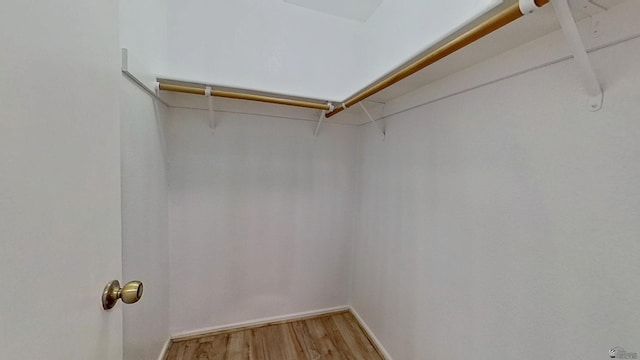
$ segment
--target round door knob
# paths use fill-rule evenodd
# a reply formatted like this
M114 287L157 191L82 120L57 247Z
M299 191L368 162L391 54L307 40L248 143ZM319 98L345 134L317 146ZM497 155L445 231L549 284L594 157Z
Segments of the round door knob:
M135 303L141 299L143 292L143 285L141 281L131 281L124 285L121 290L120 295L121 300L126 304L131 304Z
M102 304L104 310L108 310L114 307L119 299L122 299L123 303L130 304L135 303L141 299L143 292L143 284L139 281L132 281L127 283L121 289L120 284L117 280L113 280L105 286L102 296Z

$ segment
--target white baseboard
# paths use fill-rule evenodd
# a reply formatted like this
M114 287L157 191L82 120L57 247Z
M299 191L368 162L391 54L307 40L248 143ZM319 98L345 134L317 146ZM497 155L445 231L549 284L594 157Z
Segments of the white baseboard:
M354 316L358 321L365 331L370 339L374 344L384 358L386 360L393 360L392 358L382 344L375 335L362 318L353 307L349 306L349 310Z
M159 355L158 360L164 360L167 355L168 350L170 346L172 340L170 339L166 341Z
M257 319L241 322L212 327L205 328L193 331L181 332L175 334L171 336L171 340L178 340L195 336L204 335L210 333L235 329L245 327L250 327L264 325L274 322L278 322L294 320L301 318L323 315L335 312L352 310L349 306L339 306L335 307L284 315Z

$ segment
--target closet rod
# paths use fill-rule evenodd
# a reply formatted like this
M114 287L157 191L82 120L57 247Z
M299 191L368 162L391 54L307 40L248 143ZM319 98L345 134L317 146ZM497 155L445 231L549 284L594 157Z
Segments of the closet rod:
M334 110L327 113L325 118L329 118L381 91L407 77L419 71L491 33L524 16L520 8L519 2L516 3L465 33L426 55L402 68L380 81L358 93L357 93L347 100L343 102L343 106L336 106ZM535 5L540 8L551 0L535 0Z
M211 89L211 96L255 101L293 106L323 110L331 110L329 104L316 103L312 102L288 99L244 93L219 90ZM184 93L201 95L205 95L205 88L183 86L163 83L159 83L159 89L165 91L177 92Z

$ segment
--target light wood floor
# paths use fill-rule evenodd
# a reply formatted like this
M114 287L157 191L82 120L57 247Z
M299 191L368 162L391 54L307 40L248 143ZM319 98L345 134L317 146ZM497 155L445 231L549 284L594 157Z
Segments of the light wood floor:
M368 360L383 360L350 311L344 311L295 321L269 324L260 326L220 332L185 339L173 340L165 360L294 360L298 359L305 360L347 359Z

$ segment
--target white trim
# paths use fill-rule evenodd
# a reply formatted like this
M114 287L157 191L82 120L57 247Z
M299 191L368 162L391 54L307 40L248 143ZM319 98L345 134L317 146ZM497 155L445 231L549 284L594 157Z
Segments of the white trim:
M348 306L339 306L330 308L309 311L284 315L251 320L224 325L205 328L193 331L181 332L175 334L171 336L171 340L178 340L194 336L198 336L220 331L225 331L245 327L265 325L272 322L277 322L293 320L300 318L322 315L342 311L347 311L352 309Z
M374 344L385 360L394 360L389 354L382 344L372 331L353 307L349 306L349 310L354 316L360 324L361 326L367 334L370 339Z
M171 339L170 339L166 341L159 355L158 360L164 360L166 356L172 341Z

